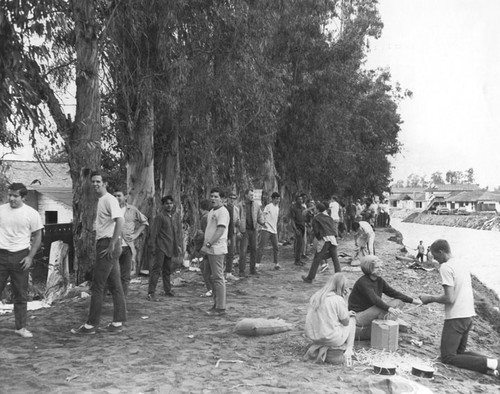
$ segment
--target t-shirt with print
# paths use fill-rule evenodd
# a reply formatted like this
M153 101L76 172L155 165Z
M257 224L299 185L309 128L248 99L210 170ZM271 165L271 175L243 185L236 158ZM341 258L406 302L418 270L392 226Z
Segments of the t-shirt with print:
M109 193L104 194L106 195L100 197L98 201L96 219L95 223L96 229L96 240L107 238L112 238L115 226L115 219L123 217L123 212L119 205L118 200L114 196Z
M442 279L442 285L447 286L454 287L455 301L451 304L445 304L445 320L459 318L465 318L475 316L473 292L471 281L471 276L467 266L462 262L452 257L450 260L440 265L439 271Z
M11 252L15 252L30 248L31 238L31 234L36 231L41 230L43 226L41 218L38 212L31 207L25 204L17 208L13 208L8 204L4 204L0 206L0 248Z
M230 217L227 208L223 206L220 207L215 209L210 210L208 214L207 221L207 226L205 230L205 235L204 242L205 244L210 241L213 237L216 231L218 226L224 226L224 231L222 235L209 249L208 254L216 255L227 254L227 248L228 230Z

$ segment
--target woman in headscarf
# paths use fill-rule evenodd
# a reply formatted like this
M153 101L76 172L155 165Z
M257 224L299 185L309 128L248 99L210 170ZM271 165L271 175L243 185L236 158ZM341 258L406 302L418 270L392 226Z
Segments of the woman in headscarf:
M356 312L356 337L360 339L369 339L371 334L371 322L376 319L385 319L396 320L399 315L403 312L399 309L403 303L412 303L420 306L422 302L419 298L412 298L392 288L382 277L383 263L378 256L368 255L361 258L361 269L364 275L357 280L349 297L348 304L349 310ZM382 293L393 299L385 303L382 298Z
M312 354L314 351L323 349L345 347L344 358L346 365L351 366L352 364L353 347L355 330L355 324L354 313L348 311L345 299L348 291L348 281L344 274L340 273L335 273L328 281L323 288L319 290L311 297L305 325L306 335L313 341L313 345L308 353Z

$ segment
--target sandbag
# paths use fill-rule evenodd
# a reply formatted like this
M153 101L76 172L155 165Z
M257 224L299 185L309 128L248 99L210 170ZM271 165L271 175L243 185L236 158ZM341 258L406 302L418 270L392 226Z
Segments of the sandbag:
M237 334L245 336L254 336L269 335L288 331L292 329L292 326L288 323L281 319L248 318L246 318L239 321L236 325L234 330Z

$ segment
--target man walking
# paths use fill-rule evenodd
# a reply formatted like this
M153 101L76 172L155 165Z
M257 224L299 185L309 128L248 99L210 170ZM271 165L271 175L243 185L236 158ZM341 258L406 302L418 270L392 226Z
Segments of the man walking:
M431 295L425 295L419 296L424 305L433 302L444 304L445 319L442 332L441 343L441 362L452 365L457 367L484 373L489 372L498 376L500 368L498 360L494 358L489 358L473 352L466 351L468 337L473 324L473 318L475 314L473 292L470 272L467 264L456 259L452 255L449 243L443 239L438 239L430 247L433 256L440 264L439 270L444 294L435 296Z
M273 249L273 261L275 270L280 270L280 265L278 261L278 253L279 249L278 242L278 234L277 230L278 226L280 196L280 195L277 191L271 194L271 202L264 209L263 215L265 223L260 235L260 241L258 259L258 263L260 265L265 245L266 246L270 239Z
M174 269L172 258L179 256L181 244L179 235L176 227L177 219L177 215L174 203L174 199L170 194L161 198L162 208L153 221L150 237L150 247L153 257L153 266L150 274L147 299L151 301L159 301L155 297L155 291L160 275L161 275L163 283L164 294L171 297L176 296L171 288L171 275Z
M122 332L122 324L126 319L126 304L120 277L120 270L118 261L121 254L121 235L123 227L123 213L116 198L107 192L107 183L99 172L92 172L91 181L98 198L97 212L95 224L96 236L96 260L93 272L93 278L91 288L91 297L89 315L86 323L77 328L70 331L74 334L95 334L96 328L100 322L105 285L107 284L113 299L113 320L105 329L110 332Z
M223 203L221 193L219 189L215 188L210 191L210 197L212 208L208 214L207 225L205 232L204 245L201 251L208 256L209 268L214 300L214 307L206 313L211 316L218 316L226 314L226 288L224 276L224 268L225 256L227 253L227 244L229 221L229 213Z
M0 293L1 295L10 277L13 294L15 325L15 334L25 338L33 337L32 333L26 329L29 276L29 269L32 265L33 259L41 244L42 221L37 211L25 204L24 200L28 192L24 184L20 183L13 183L8 186L8 203L0 206Z
M334 222L335 230L337 233L340 220L340 205L338 201L338 197L335 195L333 195L330 202L329 207L330 211L330 215Z
M291 227L294 234L294 264L298 266L303 266L306 264L301 261L301 257L304 244L305 226L305 217L304 213L305 209L303 205L303 198L299 195L297 195L295 203L291 205L289 214Z
M240 277L244 277L245 275L247 249L250 247L250 275L257 275L256 267L257 247L257 225L264 225L264 218L258 202L254 200L254 193L253 189L247 189L245 193L245 197L244 201L240 202L238 206L239 210L239 228L242 235L240 242L239 273Z
M137 251L135 247L135 241L142 233L148 225L147 217L143 214L134 206L127 203L127 194L124 189L116 189L113 195L118 201L124 217L124 224L122 232L122 252L119 259L120 273L123 291L125 296L128 296L128 291L132 266L136 262Z
M319 212L314 218L312 224L314 234L317 241L316 252L308 274L307 276L302 276L303 281L310 284L315 278L320 263L330 257L333 261L335 272L340 272L340 265L337 252L337 242L336 238L337 234L337 230L334 221L328 213L326 205L322 203L318 203L316 207Z

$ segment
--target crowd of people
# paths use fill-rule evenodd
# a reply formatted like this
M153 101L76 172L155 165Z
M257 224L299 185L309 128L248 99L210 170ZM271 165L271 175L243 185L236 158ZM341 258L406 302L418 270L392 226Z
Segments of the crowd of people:
M318 271L327 272L327 259L332 258L335 273L331 275L326 284L311 297L305 323L306 334L311 340L315 350L341 348L347 365L352 365L354 338L369 339L372 320L378 319L399 319L404 302L419 305L435 302L445 305L445 318L441 343L441 360L445 363L485 373L498 373L500 367L497 359L467 351L466 346L475 313L471 277L466 264L452 256L447 240L437 240L428 249L439 265L444 294L410 297L393 288L382 278L383 262L375 253L375 226L388 226L390 222L389 206L368 199L363 207L360 200L344 203L333 195L329 201L317 202L299 194L287 214L294 239L294 265L303 266L307 247L313 247L314 257L307 275L301 278L306 283L312 283ZM281 195L272 193L270 202L263 209L251 189L245 190L243 201L236 203L237 195L232 192L227 197L221 189L212 188L209 200L200 201L200 228L195 238L195 252L202 261L200 266L207 290L206 296L212 296L213 305L206 313L210 316L226 315L226 281L246 278L247 254L249 254L249 275L257 275L264 248L271 242L274 270L280 270L278 231ZM131 270L137 255L134 242L149 225L147 217L127 202L127 192L116 188L113 195L108 192L106 181L98 171L90 175L98 200L95 226L96 240L96 261L94 266L88 317L80 326L71 330L74 335L95 334L100 324L104 293L110 291L113 302L113 321L100 330L120 333L127 318L126 302ZM29 272L34 256L41 245L42 221L37 211L25 204L27 189L22 183L11 183L8 188L8 202L0 207L0 295L10 278L13 295L16 334L25 339L34 335L26 328ZM148 300L157 301L156 288L161 276L165 296L176 297L170 282L175 258L182 253L181 234L177 231L178 211L173 197L168 195L161 198L161 208L152 221L148 245L152 258L147 295ZM347 233L354 232L356 257L360 257L362 274L354 284L350 293L347 277L341 272L337 251L338 241ZM238 273L233 272L233 260L239 250ZM417 248L418 257L423 259L424 247L421 241ZM391 299L385 302L381 296L385 294Z

